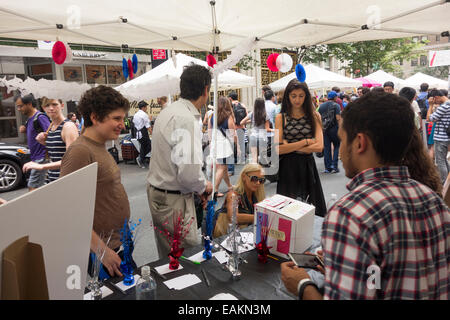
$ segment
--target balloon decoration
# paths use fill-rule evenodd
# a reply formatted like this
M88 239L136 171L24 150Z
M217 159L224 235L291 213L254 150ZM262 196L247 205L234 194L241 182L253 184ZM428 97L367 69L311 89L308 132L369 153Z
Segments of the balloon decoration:
M127 61L124 57L122 61L122 65L123 75L126 80L128 77L128 66Z
M278 53L273 53L269 55L266 62L268 67L270 71L275 72L279 71L277 67L276 61L279 55Z
M130 79L130 80L133 79L133 67L131 59L129 57L128 62L128 71Z
M306 72L304 68L301 64L297 64L295 70L297 79L301 82L305 82L306 78Z
M69 43L64 43L66 50L66 58L64 62L67 63L69 63L73 61L73 56L72 51L69 45L67 44Z
M276 66L279 71L283 73L289 72L291 70L293 63L293 61L290 55L285 53L283 53L279 55L276 60Z
M212 54L208 54L206 58L207 63L212 69L214 66L217 62L215 58Z
M65 61L67 56L67 52L66 47L62 41L56 41L52 49L52 58L56 64L63 64Z
M133 72L135 74L137 73L138 69L138 59L136 54L133 54L132 58Z

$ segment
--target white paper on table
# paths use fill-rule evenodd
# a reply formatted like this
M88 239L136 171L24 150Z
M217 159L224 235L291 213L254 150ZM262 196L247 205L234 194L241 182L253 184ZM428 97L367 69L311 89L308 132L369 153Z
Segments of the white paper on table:
M227 252L223 250L216 252L212 254L218 261L220 264L227 263L229 259L229 256Z
M241 238L243 243L249 244L253 244L253 232L241 232L240 235L241 233Z
M199 253L195 254L190 257L187 258L192 261L201 263L202 262L206 260L206 259L203 258L203 252L205 251L200 251Z
M169 264L165 264L167 265L158 266L160 267L155 267L155 269L158 273L162 275L179 270L183 269L182 265L180 263L178 269L174 270L173 270L169 268Z
M255 247L253 241L250 243L244 243L239 245L238 248L238 252L241 253L242 253L253 250ZM232 248L227 243L228 238L221 243L221 246L230 251L232 251ZM239 236L238 239L239 241Z
M187 274L182 276L163 282L170 289L180 290L196 284L201 282L200 278L194 274Z
M134 280L135 280L133 284L131 285L125 285L123 282L123 281L113 284L116 286L124 291L125 291L135 286L137 282L140 278L140 275L136 274L135 276L134 274Z
M228 293L219 293L208 300L239 300L236 297Z
M104 298L108 296L114 292L106 286L102 286L100 289L102 293L102 298ZM84 295L83 300L92 300L92 290Z

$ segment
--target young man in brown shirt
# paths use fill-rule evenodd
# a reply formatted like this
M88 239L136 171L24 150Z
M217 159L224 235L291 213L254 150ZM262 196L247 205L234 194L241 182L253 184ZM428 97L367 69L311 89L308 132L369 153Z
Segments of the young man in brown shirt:
M87 91L83 96L78 107L84 119L84 132L67 150L62 160L61 171L61 177L71 173L94 162L98 163L97 183L93 229L90 248L93 253L97 252L98 245L104 248L105 244L100 237L101 233L108 236L112 230L114 231L102 262L110 276L122 276L120 269L121 259L116 252L121 247L120 236L120 230L123 226L126 219L130 218L130 207L126 192L121 182L120 170L113 158L105 148L106 140L116 140L125 126L124 118L129 108L129 102L117 91L107 86L99 86Z

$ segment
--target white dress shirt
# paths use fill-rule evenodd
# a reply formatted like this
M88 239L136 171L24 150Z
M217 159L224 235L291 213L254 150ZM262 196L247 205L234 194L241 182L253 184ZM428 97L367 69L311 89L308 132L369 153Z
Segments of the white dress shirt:
M189 193L196 192L200 194L204 192L206 185L206 180L202 170L203 159L202 140L202 121L200 113L190 101L184 99L180 99L163 109L158 116L155 122L152 135L152 156L147 180L149 184L155 187L166 190L179 191L184 194Z
M146 127L146 128L150 128L151 124L150 125L150 120L148 114L142 110L140 110L134 115L133 120L133 122L137 131L136 136L137 139L141 139L142 135L143 134L139 131L143 128Z

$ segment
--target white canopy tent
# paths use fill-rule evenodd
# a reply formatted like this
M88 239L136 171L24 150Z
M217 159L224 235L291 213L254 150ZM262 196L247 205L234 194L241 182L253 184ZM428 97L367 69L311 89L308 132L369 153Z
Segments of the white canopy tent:
M335 86L342 88L351 87L357 87L361 85L361 82L338 74L321 68L311 64L304 66L306 74L306 79L305 81L308 85L309 89L324 89L331 88ZM275 92L285 88L289 81L296 78L296 73L294 72L276 81L269 84L273 91Z
M230 0L185 0L181 2L176 0L135 0L131 2L115 0L76 0L41 0L38 5L34 0L2 0L0 6L0 36L14 38L54 40L58 37L64 42L120 46L125 44L131 47L212 51L217 48L221 51L226 51L235 47L241 40L249 37L258 39L257 47L264 48L297 47L317 44L361 41L388 38L396 38L427 34L439 35L450 30L450 3L445 0L397 0L393 6L391 0L344 0L339 2L339 7L348 9L335 14L336 2L331 0L279 0L274 7L273 1L266 0L252 1Z
M430 89L434 88L441 89L447 89L448 91L449 86L449 82L448 82L419 72L414 75L406 79L405 80L405 86L408 86L412 87L416 89L420 89L420 85L423 83L427 83L428 84Z
M236 0L155 0L151 1L136 0L131 3L117 0L100 1L84 0L77 0L75 6L72 0L42 0L37 3L32 0L2 0L0 7L0 37L51 40L58 39L65 42L128 47L210 51L215 52L227 51L236 48L237 53L231 54L233 58L223 65L222 71L228 69L253 47L266 48L290 48L320 44L335 43L406 37L423 34L448 36L450 7L450 3L445 0L398 0L393 6L391 0L363 0L359 1L345 0L339 2L339 7L348 8L335 15L336 2L331 0L280 0L274 5L273 1L261 0L257 2ZM252 39L254 43L245 47L240 45L243 39ZM213 105L217 106L217 90L215 90ZM215 72L214 83L218 81L217 72Z
M397 89L407 86L405 82L405 81L390 74L382 70L379 70L375 72L364 77L366 78L373 81L380 83L382 86L385 82L390 81L394 83L394 88Z
M207 62L179 53L174 56L155 68L136 78L123 84L116 88L116 89L129 99L138 101L143 99L154 98L162 96L178 94L180 90L179 84L181 75L184 67L192 63L202 65L207 67ZM228 70L218 75L218 90L228 90L254 86L255 82L254 78L242 74L231 70Z

